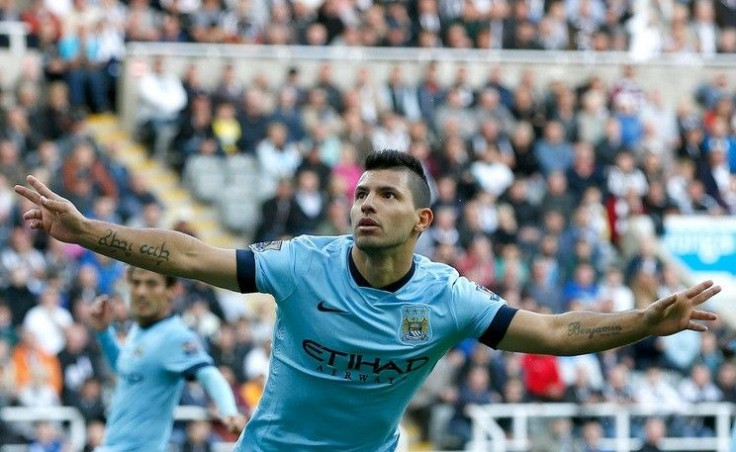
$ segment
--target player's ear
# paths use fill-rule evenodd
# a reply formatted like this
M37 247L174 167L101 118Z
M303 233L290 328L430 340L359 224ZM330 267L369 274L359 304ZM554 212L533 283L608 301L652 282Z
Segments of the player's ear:
M172 305L175 297L175 294L176 284L170 285L167 284L165 288L167 298Z
M423 232L430 227L433 220L433 213L431 209L427 208L417 209L418 222L415 225L414 230L419 233Z

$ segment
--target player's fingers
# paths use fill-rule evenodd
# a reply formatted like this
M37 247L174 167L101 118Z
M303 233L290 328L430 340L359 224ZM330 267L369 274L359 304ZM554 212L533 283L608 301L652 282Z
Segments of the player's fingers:
M42 218L42 214L40 209L31 209L24 214L23 217L24 220L35 220L40 219Z
M237 434L241 433L245 426L246 422L244 416L232 416L227 418L227 425L229 430L233 433Z
M662 311L664 311L675 303L677 299L677 293L670 295L665 298L660 300L657 302L658 308Z
M691 319L694 320L709 321L713 321L717 319L718 317L715 313L707 311L697 310L691 314Z
M26 198L37 205L41 205L41 195L35 191L23 186L19 185L14 185L14 191L18 194Z
M48 209L57 212L61 212L67 209L67 203L60 201L54 200L44 196L42 196L41 199L42 205Z
M719 286L713 286L701 292L693 298L693 303L696 305L701 304L720 292L723 289Z
M227 429L232 433L236 433L237 427L236 423L232 419L228 419L224 421L224 423Z
M687 329L700 332L704 332L708 330L707 326L704 325L694 321L689 321Z
M91 308L90 308L92 313L97 315L101 314L107 305L108 297L107 295L101 295L96 298L93 302Z
M710 287L714 284L712 280L706 280L690 288L685 291L685 295L690 298L696 297L696 296L704 291Z
M60 197L46 186L46 185L32 175L27 176L27 180L36 190L40 195L55 200L60 199Z
M42 227L42 222L38 220L33 220L29 222L29 227L30 225L31 229L41 229Z

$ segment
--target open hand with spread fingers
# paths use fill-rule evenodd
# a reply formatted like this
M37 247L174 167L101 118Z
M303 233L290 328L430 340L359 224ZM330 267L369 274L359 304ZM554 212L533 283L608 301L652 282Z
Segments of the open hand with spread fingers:
M14 188L15 192L33 202L37 207L24 213L23 218L32 229L41 229L58 240L69 243L78 243L83 230L86 219L71 202L55 193L39 180L31 175L26 178L32 189L17 184Z
M686 329L703 332L707 330L707 326L701 322L713 321L717 319L717 314L697 308L722 290L721 287L709 280L700 283L682 291L656 301L644 310L646 324L650 329L652 335L666 336Z

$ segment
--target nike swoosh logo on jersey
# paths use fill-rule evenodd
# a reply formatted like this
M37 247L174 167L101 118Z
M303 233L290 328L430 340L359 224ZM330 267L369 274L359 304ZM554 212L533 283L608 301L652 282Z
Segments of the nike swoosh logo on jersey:
M317 307L318 311L332 313L346 314L348 312L337 308L330 307L323 301L319 303Z

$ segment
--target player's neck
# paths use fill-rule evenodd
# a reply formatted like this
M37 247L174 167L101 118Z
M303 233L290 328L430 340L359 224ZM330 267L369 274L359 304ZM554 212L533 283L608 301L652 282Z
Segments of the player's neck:
M140 327L144 329L147 329L163 320L168 318L172 315L171 311L166 311L165 313L161 313L155 317L137 318L137 322Z
M356 268L362 277L369 283L371 287L378 288L387 287L403 278L412 269L412 255L406 256L400 253L384 254L375 255L366 253L353 246L351 252L351 256Z

